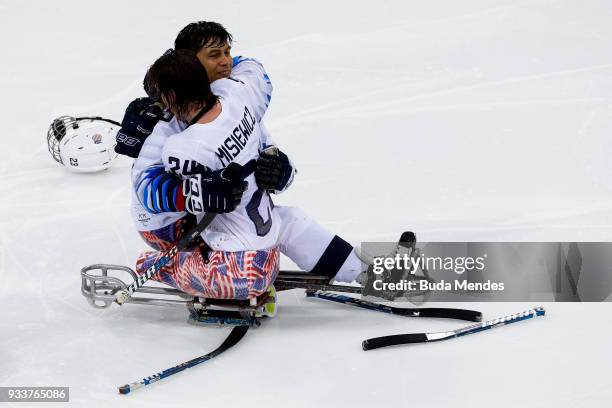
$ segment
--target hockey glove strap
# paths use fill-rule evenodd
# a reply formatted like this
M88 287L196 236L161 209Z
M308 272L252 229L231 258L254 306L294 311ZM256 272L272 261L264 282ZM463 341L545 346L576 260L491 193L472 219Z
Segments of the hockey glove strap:
M223 177L223 170L216 171L207 171L192 176L184 181L183 186L183 193L185 197L185 207L188 212L194 214L200 214L204 212L227 213L234 211L240 203L243 194L248 187L248 183L243 180L231 181Z
M129 104L126 110L121 124L121 128L117 134L116 139L117 143L115 147L116 153L128 156L133 158L137 158L146 138L152 133L153 129L160 119L169 120L171 116L160 104L154 103L152 99L148 98L137 98Z
M286 154L274 147L260 152L260 156L257 160L255 175L257 186L261 189L277 193L283 191L290 183L293 177L294 170Z

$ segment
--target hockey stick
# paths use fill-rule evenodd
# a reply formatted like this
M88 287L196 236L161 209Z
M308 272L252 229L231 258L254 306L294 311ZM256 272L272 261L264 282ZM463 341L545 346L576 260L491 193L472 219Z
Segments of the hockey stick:
M126 289L117 293L115 298L115 302L120 305L124 304L130 297L164 266L181 251L187 248L195 238L207 228L217 215L216 213L209 212L204 215L202 220L185 236L167 251L163 253L159 259L141 275ZM223 173L224 177L230 180L234 180L246 177L252 170L253 165L243 167L237 163L233 162L228 165Z
M237 326L232 329L229 335L221 345L216 349L209 353L185 362L173 367L147 377L140 381L124 385L119 388L119 394L127 394L134 390L151 384L192 367L207 361L217 356L237 344L242 339L249 329L249 326Z
M307 292L320 290L353 293L361 293L362 289L361 287L330 284L330 278L322 275L317 275L299 271L280 271L274 282L274 285L277 291L296 289L305 289Z
M408 308L396 307L380 304L359 299L344 295L322 291L307 291L306 294L309 297L314 297L339 303L351 305L362 308L375 311L397 315L415 317L420 317L443 318L454 319L478 322L482 321L482 313L478 311L462 309L444 308Z
M426 333L416 333L393 335L367 339L362 342L362 346L364 351L390 346L414 343L422 343L445 340L470 334L476 333L493 328L533 318L533 317L545 315L545 309L540 306L518 314L514 314L468 326L448 332Z

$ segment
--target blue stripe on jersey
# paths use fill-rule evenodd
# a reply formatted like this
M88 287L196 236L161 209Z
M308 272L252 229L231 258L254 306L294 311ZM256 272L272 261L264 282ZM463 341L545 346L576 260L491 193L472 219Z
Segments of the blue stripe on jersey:
M168 189L173 187L169 184L171 184L171 180L167 179L168 180L162 180L162 184L161 201L162 199L161 206L164 211L171 211L171 207L168 198Z
M153 209L151 207L149 201L149 184L146 184L144 188L142 204L146 211L150 213L155 213Z
M233 67L237 66L239 64L244 61L256 61L252 58L249 58L241 56L236 56L232 58L232 63Z
M160 204L160 196L159 194L161 187L160 183L164 180L158 175L152 181L150 185L152 190L152 205L154 209L158 212L163 212L163 211Z
M164 212L177 212L176 198L178 198L177 189L181 187L182 181L176 177L170 174L165 172L163 166L153 166L145 171L141 179L137 184L136 192L145 210L150 213L157 214Z
M177 197L176 191L179 185L179 180L175 178L168 174L164 174L160 176L164 179L162 186L162 191L163 207L164 211L169 212L177 212L177 206L175 200Z

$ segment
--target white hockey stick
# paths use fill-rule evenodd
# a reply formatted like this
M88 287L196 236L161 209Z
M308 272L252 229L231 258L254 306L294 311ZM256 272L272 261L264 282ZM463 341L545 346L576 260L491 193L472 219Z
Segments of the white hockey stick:
M415 343L421 343L445 340L478 332L533 318L533 317L545 315L545 309L540 306L524 312L510 315L457 329L452 331L432 333L414 333L384 336L380 337L367 339L362 342L362 346L364 351L390 346Z

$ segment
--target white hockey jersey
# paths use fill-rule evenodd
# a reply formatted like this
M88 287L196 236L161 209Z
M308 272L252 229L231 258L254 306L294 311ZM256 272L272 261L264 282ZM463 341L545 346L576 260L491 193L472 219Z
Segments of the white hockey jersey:
M243 165L258 157L261 150L273 145L261 121L270 101L272 85L262 65L254 59L237 59L231 78L217 80L211 84L211 91L220 98L221 113L214 121L204 124L196 124L189 126L174 119L169 122L160 122L146 141L132 171L132 183L136 187L148 168L163 165L165 170L186 178L203 166L215 171L224 168L233 161ZM202 235L210 247L216 250L235 251L264 249L277 244L280 223L268 193L258 189L252 173L246 180L249 184L240 204L232 213L218 215ZM132 213L138 230L143 231L161 228L185 216L185 212L150 213L142 204L143 198L139 196L139 190L134 188Z

